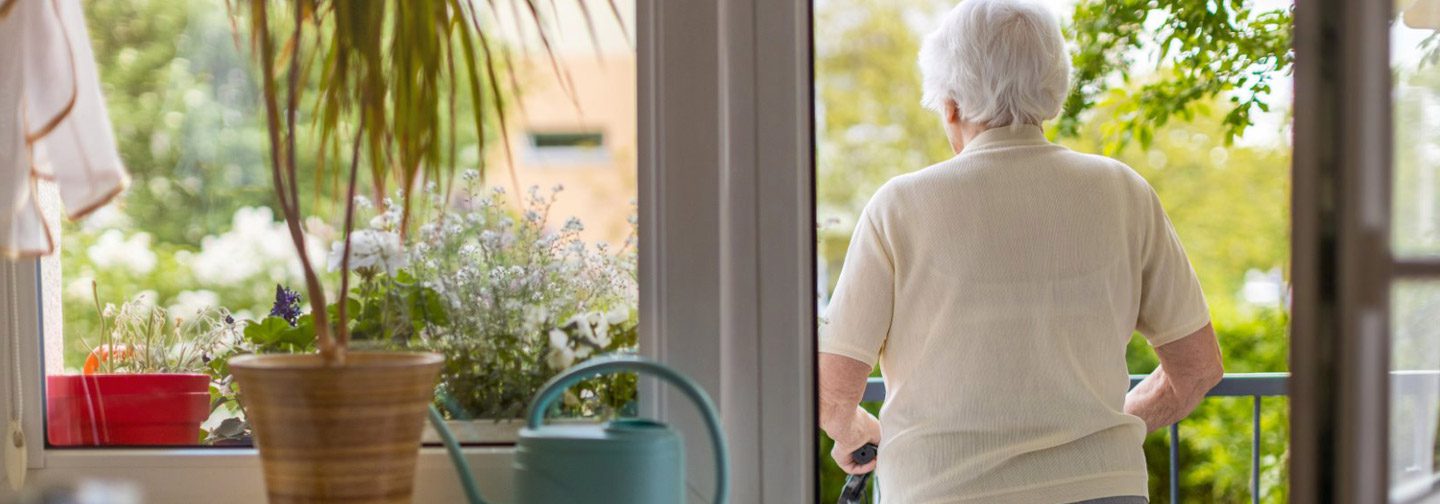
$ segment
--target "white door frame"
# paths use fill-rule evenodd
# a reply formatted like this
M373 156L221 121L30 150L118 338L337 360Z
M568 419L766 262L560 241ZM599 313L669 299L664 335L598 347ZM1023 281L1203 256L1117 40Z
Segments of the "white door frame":
M815 322L812 111L809 0L734 0L704 1L640 0L640 52L641 310L655 315L643 321L641 349L695 377L714 395L723 415L730 446L733 502L812 502L815 494L814 326ZM695 460L688 465L692 498L707 495L713 484L705 457L703 429L681 396L660 392L652 381L642 387L643 406L682 427Z

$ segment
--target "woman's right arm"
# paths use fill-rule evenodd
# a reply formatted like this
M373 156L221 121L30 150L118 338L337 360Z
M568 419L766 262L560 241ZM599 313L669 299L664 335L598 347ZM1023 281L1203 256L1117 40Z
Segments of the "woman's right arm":
M850 457L851 453L868 443L879 444L881 434L879 421L859 405L872 367L861 361L837 354L821 353L819 357L820 421L821 428L835 441L831 456L844 471L851 474L860 474L872 471L876 465L874 460L864 465L855 465Z
M1145 421L1148 431L1154 431L1172 424L1186 417L1221 379L1224 372L1220 349L1212 325L1206 324L1202 329L1176 340L1155 348L1161 364L1138 385L1127 394L1124 407L1125 412L1138 417Z

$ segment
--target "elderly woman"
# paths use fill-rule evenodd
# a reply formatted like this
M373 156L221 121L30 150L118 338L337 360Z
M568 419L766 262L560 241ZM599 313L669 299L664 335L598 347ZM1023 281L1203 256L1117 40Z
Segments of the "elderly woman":
M1200 285L1155 192L1135 171L1113 159L1073 151L1047 141L1040 123L1057 115L1067 94L1069 63L1057 19L1046 8L1021 0L966 0L944 17L940 28L925 39L919 58L924 78L924 103L939 112L956 157L895 178L880 188L860 215L820 339L821 427L837 442L831 456L850 474L876 470L883 500L900 503L1145 503L1148 493L1143 437L1186 416L1223 375L1221 357ZM1135 330L1148 339L1161 365L1129 393L1125 346ZM858 407L866 379L878 359L888 393L879 420ZM879 460L857 467L849 454L868 442L879 444Z

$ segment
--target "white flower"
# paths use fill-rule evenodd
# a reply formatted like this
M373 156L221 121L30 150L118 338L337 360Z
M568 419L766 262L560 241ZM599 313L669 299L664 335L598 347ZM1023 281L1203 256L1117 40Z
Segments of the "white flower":
M570 350L570 337L567 337L564 331L556 330L550 330L550 349L544 357L544 363L549 364L550 368L558 370L567 369L571 364L575 364L575 350Z
M158 298L157 291L146 289L136 294L132 299L131 305L142 311L147 313L156 307ZM122 305L122 310L127 305Z
M546 362L552 369L559 370L563 370L568 368L574 363L576 356L574 352L569 347L558 347L551 348L546 357Z
M147 274L155 268L157 260L156 255L150 250L151 236L147 233L140 232L126 238L121 230L114 229L103 232L96 242L87 249L87 255L95 266L101 269L123 268L137 274Z
M362 230L352 233L350 241L350 262L349 267L353 270L369 269L382 270L388 274L393 275L407 264L407 258L398 235L387 231L371 230ZM331 272L339 269L344 258L345 241L334 242L328 258L328 267Z
M173 319L192 317L206 309L219 306L219 296L214 292L206 290L199 290L193 291L187 290L181 292L176 295L173 303L167 309Z
M603 348L607 346L611 343L611 339L609 335L609 326L603 319L601 322L595 326L593 343Z
M606 313L606 321L612 325L618 325L628 321L630 309L624 306L618 306Z
M584 227L582 221L575 217L570 217L563 226L562 231L569 232L578 232L583 231Z
M192 255L187 264L202 284L226 286L245 284L262 276L267 284L284 279L296 282L303 278L302 269L286 224L273 218L273 213L269 207L242 207L233 213L231 229L223 234L202 238L200 253ZM315 236L307 234L305 239L306 248L313 258L323 253L323 245Z
M579 336L588 340L594 338L592 329L587 322L584 314L578 314L571 319L570 324L576 326Z
M569 337L562 331L558 329L551 329L548 334L549 343L551 348L568 348L569 342Z
M375 216L369 222L369 227L378 230L389 230L394 228L399 223L392 220L390 213L386 212Z
M549 317L548 310L542 305L531 305L524 308L524 323L526 327L536 327L545 322Z
M498 245L500 240L500 235L493 231L487 229L481 232L480 239L483 244L490 247L494 247Z
M92 290L94 279L86 276L78 276L68 282L64 288L64 295L67 299L81 301L86 301L91 299L93 294Z
M591 344L602 348L609 345L610 341L608 333L608 327L602 328L598 326L592 327L592 319L603 323L603 319L598 312L593 312L589 314L576 315L572 322L576 327L580 337L584 339Z
M104 205L85 218L81 223L83 229L87 231L96 231L104 229L122 228L131 225L131 221L117 205Z

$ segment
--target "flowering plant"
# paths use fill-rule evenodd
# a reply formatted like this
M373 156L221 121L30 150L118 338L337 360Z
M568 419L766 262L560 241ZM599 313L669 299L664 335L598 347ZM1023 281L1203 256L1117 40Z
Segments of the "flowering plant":
M614 252L606 244L589 245L579 237L584 225L574 217L557 229L547 228L550 209L561 187L544 194L532 187L518 215L511 214L504 189L485 190L477 185L478 174L470 170L460 176L466 187L454 211L440 212L422 227L410 253L408 270L418 284L431 291L448 316L444 324L428 324L413 340L413 344L446 355L436 403L452 418L518 418L543 383L565 368L598 353L634 350L636 293L633 236ZM634 397L633 375L609 380L593 380L577 388L584 397L572 397L566 406L579 413L618 414Z
M83 374L142 373L189 373L202 374L206 372L209 356L238 336L239 327L225 309L203 308L192 314L173 314L165 308L156 305L151 297L143 294L134 297L117 307L111 304L100 305L98 292L95 288L95 304L100 316L99 342L88 346L91 350L82 369Z

